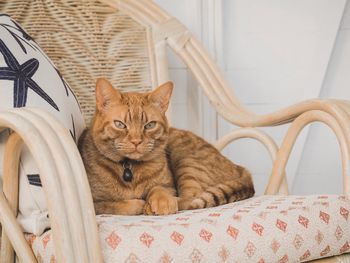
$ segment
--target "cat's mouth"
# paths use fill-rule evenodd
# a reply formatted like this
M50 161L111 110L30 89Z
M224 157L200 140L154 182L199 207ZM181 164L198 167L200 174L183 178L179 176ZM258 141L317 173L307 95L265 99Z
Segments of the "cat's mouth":
M143 154L143 151L138 147L137 147L133 148L133 150L129 153L134 154Z
M137 149L139 148L137 147L134 148L124 152L125 157L136 160L141 158L142 156L143 158L144 153L141 149Z
M126 147L119 149L118 153L124 157L135 160L140 160L146 158L148 158L149 153L153 151L148 147L146 147L142 145L139 145L135 147L128 146L130 147Z

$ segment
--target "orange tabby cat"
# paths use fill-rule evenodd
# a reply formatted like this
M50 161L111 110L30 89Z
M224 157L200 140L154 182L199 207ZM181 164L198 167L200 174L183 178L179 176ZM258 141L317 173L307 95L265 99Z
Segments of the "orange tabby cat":
M192 133L173 128L169 128L165 113L168 107L173 87L172 82L167 82L152 92L148 93L121 93L113 87L107 80L99 79L96 85L96 112L90 128L86 129L79 140L79 148L86 168L97 215L103 213L133 215L139 214L156 215L167 215L185 209L194 209L214 206L251 197L255 193L250 173L242 167L234 164L222 155L211 145Z

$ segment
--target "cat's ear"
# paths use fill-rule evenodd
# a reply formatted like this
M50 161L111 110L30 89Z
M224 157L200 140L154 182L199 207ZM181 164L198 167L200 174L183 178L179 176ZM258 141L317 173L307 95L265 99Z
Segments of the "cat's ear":
M160 86L149 94L149 98L151 102L155 104L161 111L162 112L166 112L166 111L168 107L173 88L173 83L170 81L168 81Z
M119 101L121 98L121 94L118 90L113 88L112 84L107 80L103 78L98 78L96 84L96 105L98 110L101 111L105 109L112 101Z

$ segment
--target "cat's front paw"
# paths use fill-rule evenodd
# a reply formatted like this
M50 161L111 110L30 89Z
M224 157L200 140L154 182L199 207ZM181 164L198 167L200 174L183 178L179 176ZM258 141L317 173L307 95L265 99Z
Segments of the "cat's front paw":
M178 207L177 198L173 196L169 195L160 194L158 195L154 195L149 198L146 202L145 206L144 207L144 214L147 215L167 215L176 213L178 211Z
M128 202L124 211L124 214L127 215L138 215L142 214L144 209L145 203L145 201L140 199L133 199L131 200L127 200L127 202Z

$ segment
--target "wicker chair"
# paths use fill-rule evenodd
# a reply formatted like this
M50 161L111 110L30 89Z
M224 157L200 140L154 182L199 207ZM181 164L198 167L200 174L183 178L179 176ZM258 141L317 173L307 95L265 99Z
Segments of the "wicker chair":
M85 119L89 121L94 111L94 94L95 80L102 76L111 80L113 84L126 91L148 91L169 79L166 55L166 46L171 47L190 69L200 84L216 111L228 121L241 127L220 139L216 146L221 149L234 140L241 138L253 138L261 142L269 151L274 163L265 194L289 193L285 179L284 170L294 143L299 133L305 125L315 121L324 122L333 130L339 141L342 155L343 173L343 194L350 194L350 102L336 100L308 100L270 114L258 115L248 111L230 91L229 85L218 68L199 42L179 21L172 17L150 0L105 0L99 1L89 0L35 1L13 0L5 2L0 0L0 10L9 14L23 25L53 60L75 92L82 107ZM1 254L1 262L13 262L15 252L21 262L38 262L16 221L18 197L18 166L20 150L23 143L29 146L38 165L46 194L51 221L56 257L59 262L103 262L92 199L84 168L78 151L69 134L53 119L42 111L27 109L18 109L0 113L0 128L10 128L16 132L9 139L6 146L3 191L0 195L0 220L4 230L2 239ZM260 127L281 125L292 122L280 149L269 136L255 127ZM350 262L349 256L344 255L328 259L328 262ZM68 164L60 156L68 156ZM66 176L73 173L74 177ZM68 180L69 184L63 182Z

